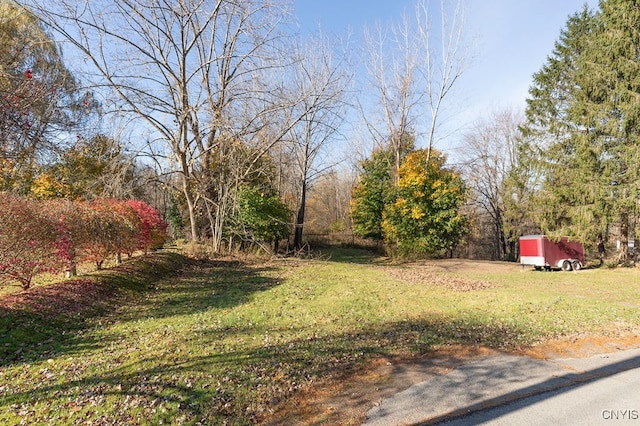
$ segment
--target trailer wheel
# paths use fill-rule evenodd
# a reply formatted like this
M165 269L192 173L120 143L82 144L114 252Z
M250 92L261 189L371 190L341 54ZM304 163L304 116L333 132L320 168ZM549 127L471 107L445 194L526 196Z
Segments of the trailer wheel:
M572 269L575 271L581 270L582 268L582 266L580 262L576 260L572 262Z
M566 271L570 271L572 270L572 266L570 261L568 260L564 260L561 266L562 270Z

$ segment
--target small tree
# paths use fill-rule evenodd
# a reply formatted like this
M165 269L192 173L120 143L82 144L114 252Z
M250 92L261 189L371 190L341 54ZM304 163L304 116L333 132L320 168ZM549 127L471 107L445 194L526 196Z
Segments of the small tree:
M430 153L428 150L417 150L407 156L399 171L399 182L395 192L395 200L385 206L382 228L387 244L397 248L400 255L412 255L443 256L446 250L452 250L461 240L467 229L467 220L459 211L466 198L466 187L459 174L445 167L446 156L432 149Z
M101 134L89 139L78 139L75 145L63 151L59 160L45 167L31 184L30 192L35 198L42 199L64 198L71 199L90 199L96 197L115 197L119 198L134 195L133 183L135 171L134 163L122 153L123 147L116 141Z
M239 210L238 221L241 225L239 229L241 240L260 244L264 242L274 242L276 251L278 241L288 237L292 214L291 210L276 196L270 196L265 194L254 188L244 187L240 191L238 197Z
M370 159L365 160L361 163L362 171L358 182L352 191L351 210L354 234L365 238L369 238L380 241L383 237L382 223L384 207L388 200L389 192L393 184L392 164L394 164L394 153L388 150L374 152Z

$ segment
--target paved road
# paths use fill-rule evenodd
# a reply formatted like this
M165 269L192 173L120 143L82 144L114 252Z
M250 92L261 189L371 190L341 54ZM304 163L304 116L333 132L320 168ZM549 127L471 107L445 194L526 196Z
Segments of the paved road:
M385 400L367 413L366 425L375 426L417 425L422 424L469 425L483 424L492 425L573 425L640 424L640 348L581 359L565 359L537 360L526 357L504 355L487 357L464 365L443 376L438 376L418 384Z

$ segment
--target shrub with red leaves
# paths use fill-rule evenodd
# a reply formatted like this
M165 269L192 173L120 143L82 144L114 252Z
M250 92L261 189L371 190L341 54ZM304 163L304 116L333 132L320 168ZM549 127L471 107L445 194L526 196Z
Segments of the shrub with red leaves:
M142 201L138 200L129 200L125 203L134 210L140 220L139 227L136 234L136 249L146 252L161 247L165 242L167 234L167 224L163 219L157 209Z
M58 230L58 225L49 214L41 209L40 203L9 194L0 193L0 284L8 282L17 281L23 289L29 288L33 277L39 274L59 270L63 263L60 253L62 241Z
M119 256L123 253L131 254L137 250L147 251L160 247L165 242L167 225L157 210L142 201L121 201L110 199L100 199L89 202L72 202L67 200L35 201L0 192L0 284L17 280L24 289L30 288L32 278L40 273L66 271L72 275L78 262L95 262L98 270L109 256Z
M82 214L83 225L86 231L85 238L81 246L83 260L95 262L99 270L104 260L111 256L118 256L122 253L132 253L135 249L136 236L140 221L134 210L121 201L110 199L98 199L83 205Z

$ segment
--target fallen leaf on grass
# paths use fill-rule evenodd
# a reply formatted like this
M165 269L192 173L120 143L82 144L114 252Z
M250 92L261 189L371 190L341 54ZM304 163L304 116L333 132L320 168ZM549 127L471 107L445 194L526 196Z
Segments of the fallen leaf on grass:
M412 283L444 287L455 291L466 292L486 289L494 286L487 282L459 277L454 275L436 273L423 266L411 266L406 268L385 268L385 271L393 278Z

